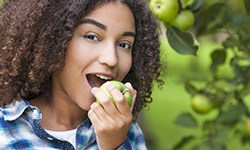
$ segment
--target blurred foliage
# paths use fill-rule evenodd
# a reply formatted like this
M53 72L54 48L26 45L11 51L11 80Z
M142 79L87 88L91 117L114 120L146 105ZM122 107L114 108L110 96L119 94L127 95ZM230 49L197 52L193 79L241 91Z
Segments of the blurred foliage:
M209 73L200 73L199 64L190 62L191 73L184 73L179 80L184 83L184 87L191 97L190 107L199 115L203 116L208 115L212 110L217 112L213 118L206 119L201 122L202 126L200 135L192 134L182 137L171 149L184 149L187 144L192 143L191 149L196 150L210 149L221 150L228 149L229 141L232 132L240 140L242 145L250 145L250 135L248 131L250 131L250 112L247 103L247 97L250 93L250 5L250 0L241 0L237 1L231 0L178 0L179 6L179 13L185 10L191 10L195 16L195 22L193 26L187 30L183 31L177 26L172 26L170 20L169 24L163 23L160 19L160 28L163 38L167 38L167 44L174 50L181 55L192 55L196 56L199 48L200 40L205 37L212 42L221 44L213 50L210 55L211 63L209 67ZM175 124L185 128L198 128L198 124L199 120L191 112L184 112L176 117ZM201 105L208 105L203 102L205 98L198 100L202 107L197 112L197 105L193 108L193 98L198 95L201 95L210 101L213 108L205 113L199 113L203 106ZM162 6L164 2L172 0L151 0L150 5L154 4L158 7L150 7L159 11L154 11L156 16L161 15L159 3Z

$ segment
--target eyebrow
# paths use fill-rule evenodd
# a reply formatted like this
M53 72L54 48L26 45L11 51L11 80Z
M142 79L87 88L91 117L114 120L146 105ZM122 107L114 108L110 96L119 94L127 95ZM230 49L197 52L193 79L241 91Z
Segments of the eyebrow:
M97 26L98 28L102 28L101 29L106 31L107 27L101 23L96 21L92 19L84 19L79 23L82 24L91 24Z
M99 22L95 21L97 20L91 19L84 19L79 23L82 24L91 24L96 26L101 29L105 31L107 30L107 27L103 24ZM130 36L135 38L135 34L136 36L135 32L125 32L121 35L126 36Z
M123 36L130 36L135 38L135 34L136 36L135 32L125 32L124 31Z

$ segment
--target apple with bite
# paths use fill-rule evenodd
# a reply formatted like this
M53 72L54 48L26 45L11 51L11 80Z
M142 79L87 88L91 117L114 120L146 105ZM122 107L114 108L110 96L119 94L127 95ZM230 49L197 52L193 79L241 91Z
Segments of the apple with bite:
M120 90L129 106L130 108L132 104L132 95L130 91L122 82L113 80L112 81L108 81L110 82L119 90ZM108 96L115 105L115 100L113 98L110 94L108 90L106 89L107 83L106 81L105 83L103 83L100 87L100 89L104 91ZM97 98L96 101L100 104L99 100Z

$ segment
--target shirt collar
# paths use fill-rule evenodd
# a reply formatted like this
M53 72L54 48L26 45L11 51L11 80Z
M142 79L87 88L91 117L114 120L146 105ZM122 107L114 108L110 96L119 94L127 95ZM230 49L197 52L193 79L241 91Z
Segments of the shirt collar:
M15 120L20 117L27 108L34 108L34 107L30 105L27 101L22 100L19 100L15 101L11 102L13 103L7 104L2 108L1 109L3 116L4 120L7 121L11 121Z

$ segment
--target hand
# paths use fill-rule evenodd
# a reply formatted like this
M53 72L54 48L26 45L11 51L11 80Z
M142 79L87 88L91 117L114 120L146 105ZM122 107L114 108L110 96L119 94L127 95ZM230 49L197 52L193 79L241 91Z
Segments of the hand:
M132 111L133 107L136 97L136 89L135 91L130 83L126 83L125 85L129 88L133 96L133 100L131 108L130 109L124 97L122 94L115 86L110 83L107 87L108 91L109 91L111 96L114 98L116 105L114 105L107 95L100 89L98 88L93 88L91 92L92 92L95 97L100 101L101 105L96 102L93 103L90 107L90 109L88 113L88 117L89 117L93 125L96 134L97 142L99 149L104 150L108 149L108 150L117 148L118 147L126 140L127 134L131 123L133 118Z

